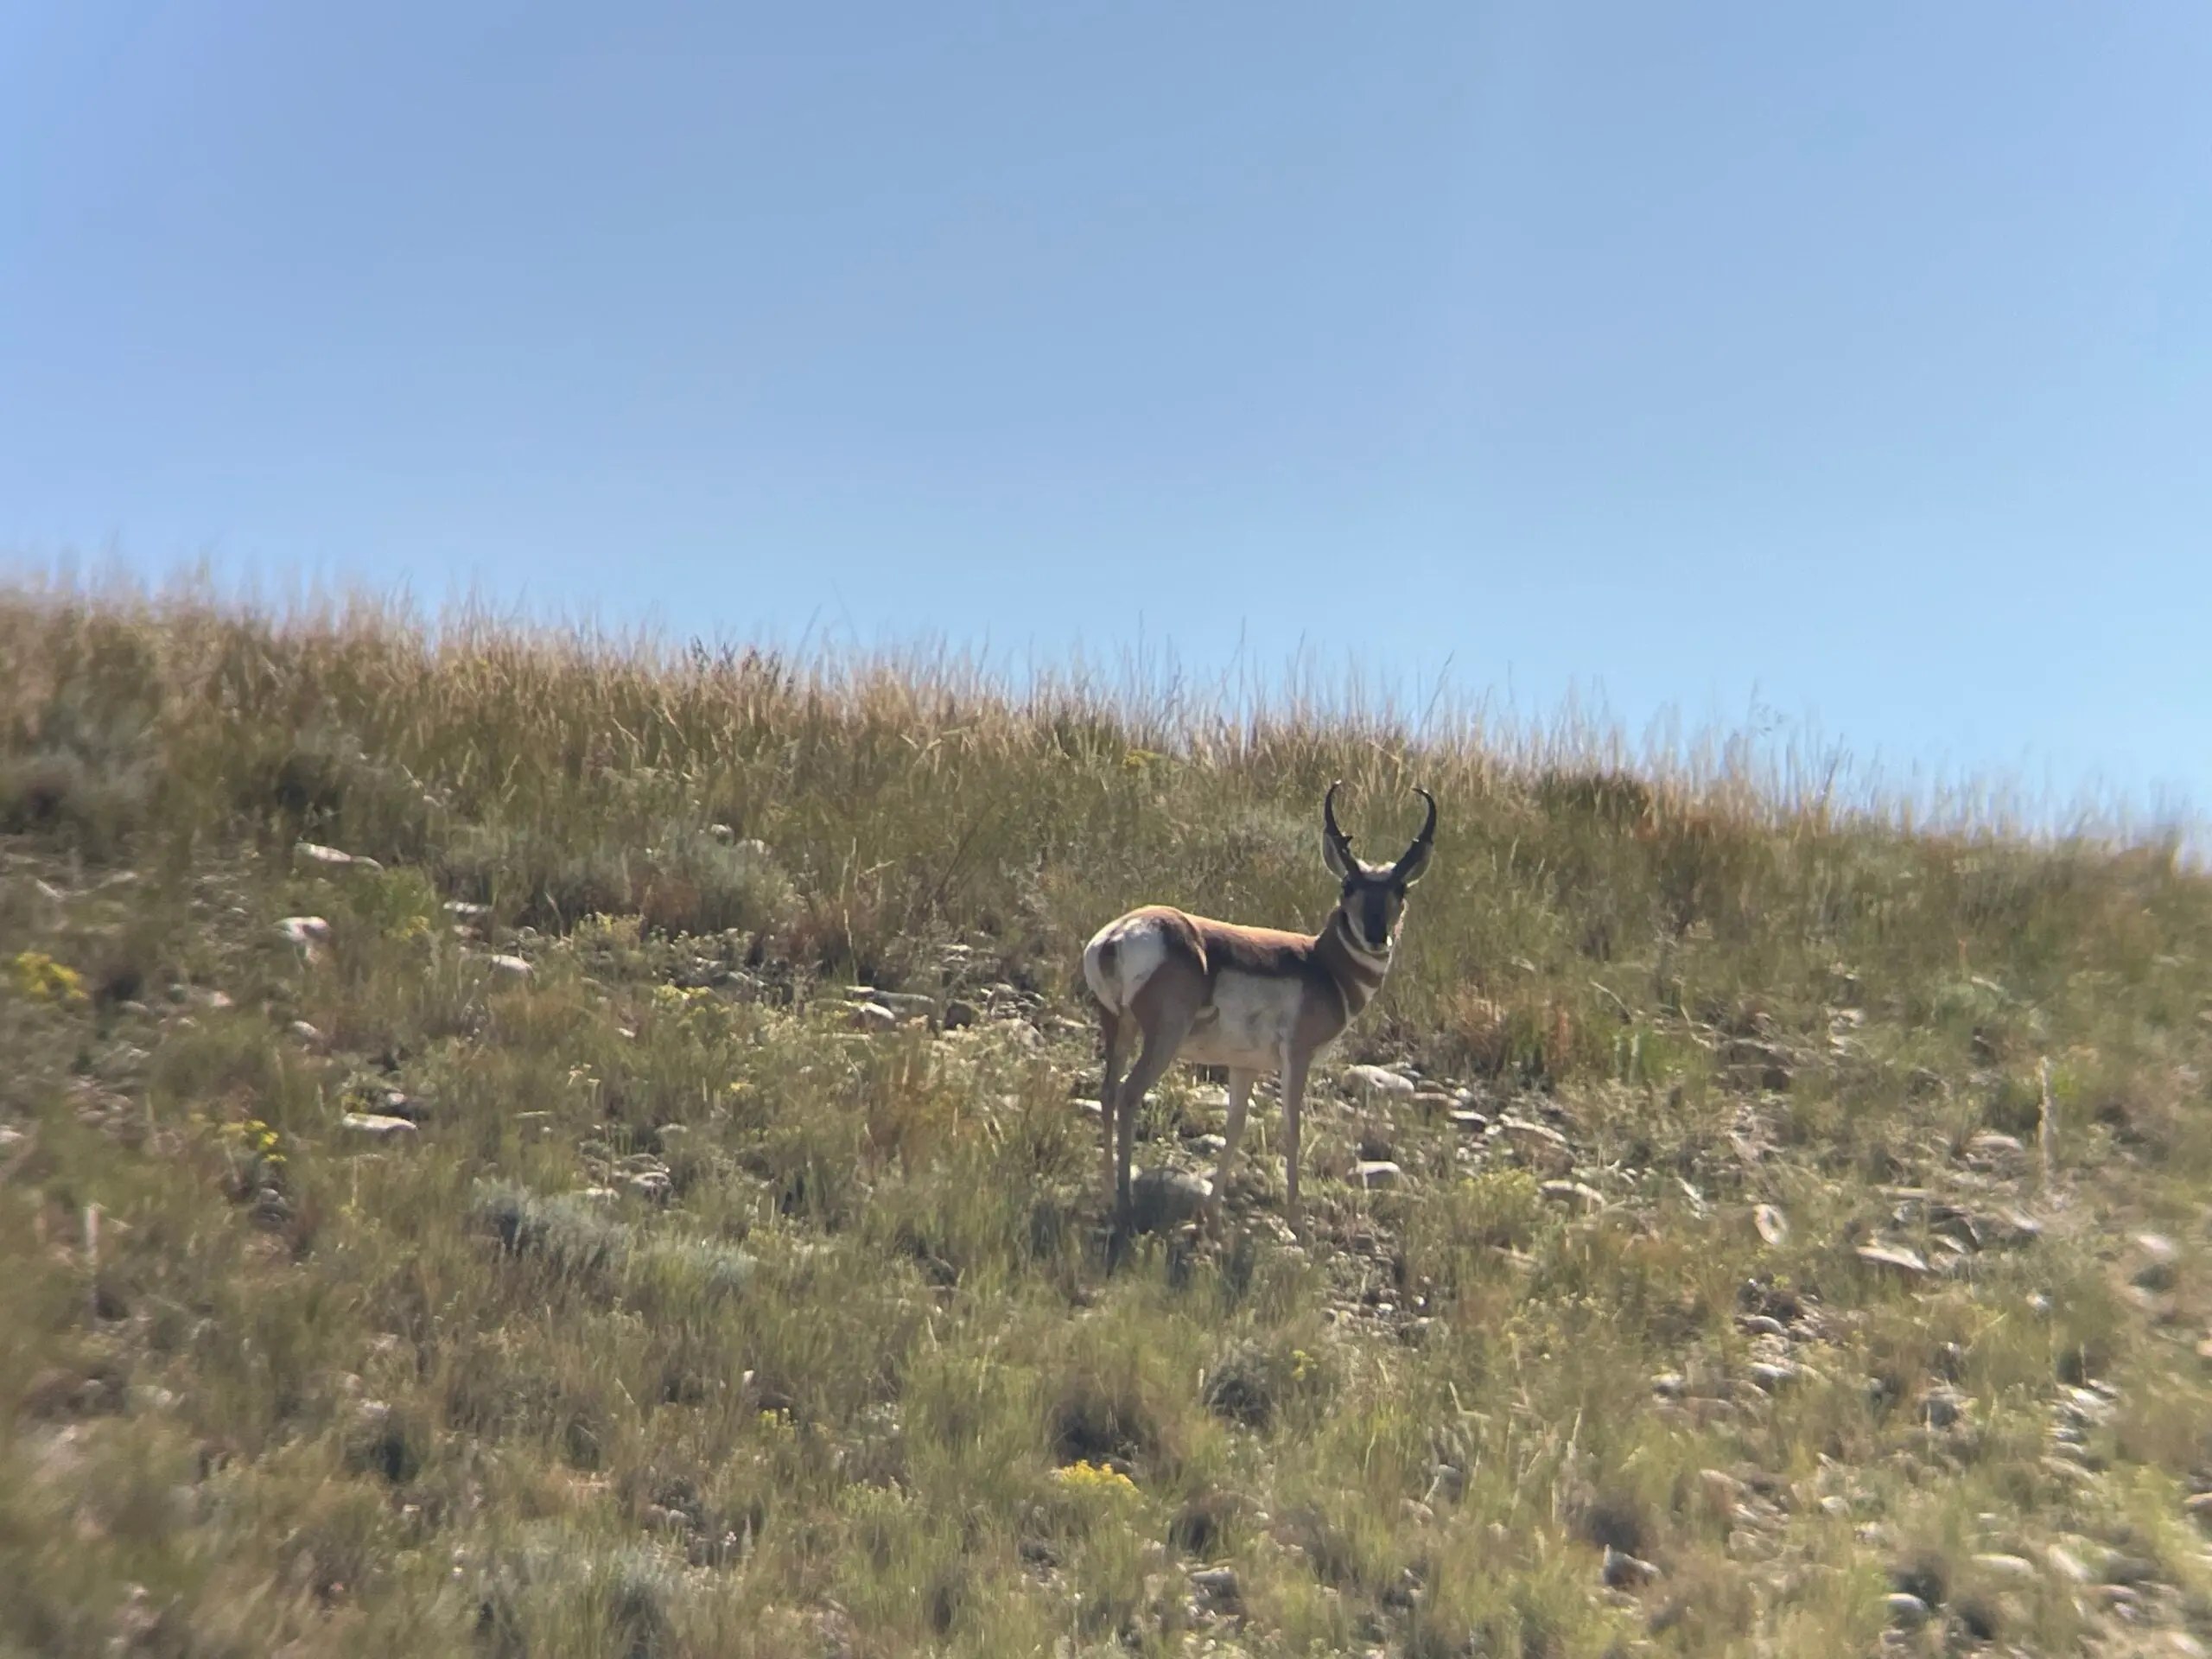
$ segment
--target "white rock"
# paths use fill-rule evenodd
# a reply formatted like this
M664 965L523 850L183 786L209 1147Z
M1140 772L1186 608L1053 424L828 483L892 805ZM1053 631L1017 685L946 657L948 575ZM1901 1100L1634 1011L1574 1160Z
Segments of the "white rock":
M1753 1213L1755 1226L1761 1238L1769 1245L1778 1247L1786 1243L1789 1236L1789 1226L1785 1214L1774 1205L1763 1203L1755 1206Z
M314 1046L321 1046L327 1041L325 1033L308 1021L302 1020L296 1020L291 1022L289 1028L292 1035L302 1042Z
M296 844L295 855L301 861L328 868L355 867L372 871L380 870L382 867L379 861L370 856L349 854L334 848L303 841Z
M276 925L284 937L296 945L303 946L328 942L331 931L330 925L326 919L318 916L300 915L284 918Z
M490 966L498 971L518 976L530 976L534 971L530 962L520 956L510 954L494 954L486 958Z
M1565 1136L1548 1126L1509 1115L1495 1121L1491 1133L1515 1144L1529 1160L1555 1173L1563 1173L1573 1166L1573 1154Z
M849 1011L850 1021L855 1028L866 1032L887 1032L893 1029L899 1025L899 1016L890 1008L879 1002L869 1001L855 1005Z
M1564 1135L1549 1126L1508 1114L1497 1119L1497 1127L1501 1134L1529 1145L1566 1149L1569 1145Z
M1190 1575L1192 1587L1204 1600L1224 1605L1241 1604L1241 1587L1236 1570L1229 1566L1212 1568L1193 1569Z
M1169 1168L1148 1168L1137 1171L1132 1179L1132 1227L1139 1233L1166 1231L1200 1215L1214 1192L1211 1182L1200 1175Z
M418 1126L408 1119L378 1114L348 1112L340 1120L343 1128L381 1140L416 1134Z
M1917 1253L1901 1247L1878 1245L1864 1245L1854 1251L1859 1260L1870 1265L1893 1268L1912 1278L1925 1274L1929 1269L1926 1262Z
M1403 1172L1397 1163L1389 1160L1366 1160L1357 1164L1354 1173L1354 1183L1368 1190L1386 1190L1397 1188L1404 1184Z
M1662 1576L1660 1569L1654 1564L1608 1545L1605 1550L1601 1571L1602 1581L1610 1588L1626 1589L1650 1583Z
M1925 1624L1930 1617L1930 1610L1928 1605L1917 1597L1902 1591L1887 1595L1884 1599L1891 1624L1904 1629L1916 1630Z
M860 1005L873 1004L885 1007L899 1015L930 1015L935 1014L938 1004L935 998L922 994L885 991L865 986L855 986L849 988L848 995L850 1000Z
M1382 1067L1370 1065L1357 1065L1348 1068L1344 1075L1344 1082L1349 1085L1372 1092L1409 1098L1416 1093L1418 1085L1410 1078Z

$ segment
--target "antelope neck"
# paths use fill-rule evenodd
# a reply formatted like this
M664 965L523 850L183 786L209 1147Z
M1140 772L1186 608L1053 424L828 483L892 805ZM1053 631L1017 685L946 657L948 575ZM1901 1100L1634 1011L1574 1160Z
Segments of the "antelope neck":
M1330 928L1342 949L1351 957L1355 965L1371 973L1378 979L1386 972L1390 964L1392 953L1389 946L1378 953L1359 941L1344 910L1338 909L1332 914Z

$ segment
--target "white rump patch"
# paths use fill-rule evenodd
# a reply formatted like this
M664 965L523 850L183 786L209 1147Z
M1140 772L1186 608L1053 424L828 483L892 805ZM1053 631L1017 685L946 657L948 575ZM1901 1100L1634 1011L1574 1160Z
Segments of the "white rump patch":
M1090 990L1102 1004L1116 1014L1127 1012L1132 1000L1166 959L1167 948L1157 918L1121 918L1101 929L1086 945L1084 955L1084 974ZM1110 944L1116 948L1112 970L1109 974L1103 960L1103 948Z

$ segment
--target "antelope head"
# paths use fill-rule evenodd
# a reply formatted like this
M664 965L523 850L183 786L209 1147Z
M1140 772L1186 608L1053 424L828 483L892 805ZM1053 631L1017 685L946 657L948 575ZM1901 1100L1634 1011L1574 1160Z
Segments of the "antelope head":
M1343 884L1338 907L1350 943L1371 957L1389 956L1402 918L1408 891L1421 877L1431 857L1437 820L1437 804L1426 790L1414 789L1427 804L1427 817L1421 830L1402 856L1389 865L1370 865L1358 859L1334 817L1333 799L1341 782L1332 783L1325 797L1323 850L1325 864Z

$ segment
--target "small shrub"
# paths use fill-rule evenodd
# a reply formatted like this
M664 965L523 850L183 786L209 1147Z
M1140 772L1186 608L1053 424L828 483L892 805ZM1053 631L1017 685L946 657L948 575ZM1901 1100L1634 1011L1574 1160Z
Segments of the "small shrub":
M569 1195L543 1197L508 1180L480 1181L471 1205L472 1217L479 1226L493 1236L509 1255L541 1261L560 1277L601 1277L626 1260L631 1246L630 1229L602 1214L588 1199Z

